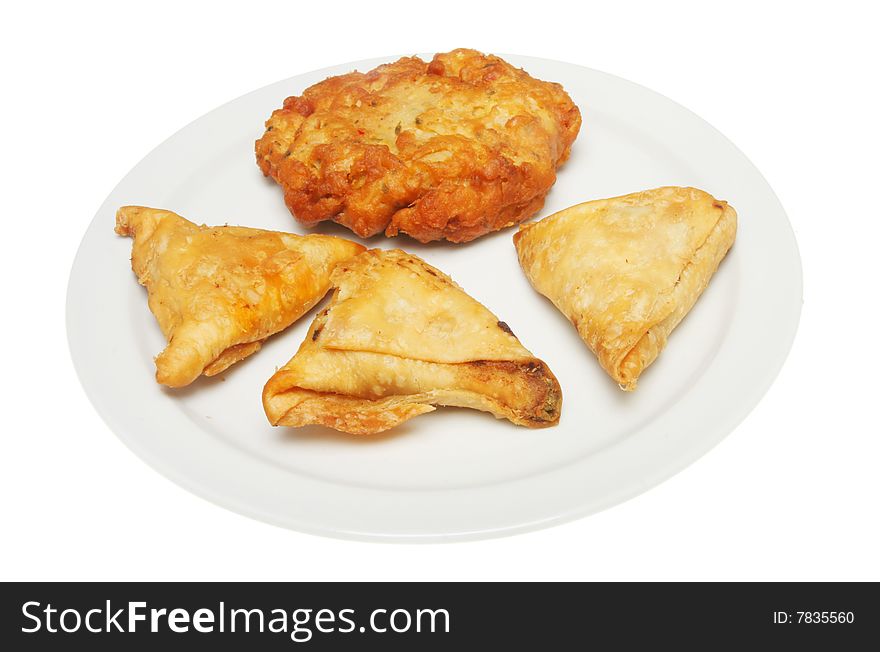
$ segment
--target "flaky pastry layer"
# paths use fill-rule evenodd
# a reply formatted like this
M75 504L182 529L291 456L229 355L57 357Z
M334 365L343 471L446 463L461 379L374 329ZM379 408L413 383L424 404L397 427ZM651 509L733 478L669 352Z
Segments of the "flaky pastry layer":
M334 294L329 306L317 316L296 355L269 380L263 391L263 402L268 419L275 425L299 426L318 424L354 434L374 434L442 405L479 409L528 427L542 427L557 424L561 407L561 389L549 368L524 348L506 325L457 286L449 277L416 257L403 252L371 250L339 266L333 275Z
M618 197L579 204L521 228L514 238L521 266L533 287L550 299L573 324L609 374L625 390L634 390L641 372L656 359L674 328L692 308L736 238L737 214L731 206L696 188L665 187Z
M116 233L134 238L131 261L139 282L147 288L149 306L168 342L167 347L156 357L156 378L159 383L172 387L186 386L202 374L213 376L257 351L265 339L290 325L319 301L330 288L330 275L336 264L364 250L364 246L339 238L321 235L302 236L242 227L215 227L199 226L169 211L135 206L119 208L116 218Z

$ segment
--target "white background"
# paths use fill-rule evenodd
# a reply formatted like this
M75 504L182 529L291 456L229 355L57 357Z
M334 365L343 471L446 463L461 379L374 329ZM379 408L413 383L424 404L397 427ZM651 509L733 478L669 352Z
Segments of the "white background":
M878 17L869 3L690 3L458 2L188 3L154 1L137 6L120 3L18 3L0 17L2 216L2 435L0 439L0 578L17 579L880 579L880 429L878 425L877 260L880 248L878 101ZM263 85L313 69L365 58L450 49L461 46L565 60L629 78L686 105L730 137L762 171L788 211L803 257L805 289L801 326L788 362L770 392L729 438L690 468L640 497L594 516L547 530L499 540L443 545L391 545L338 541L290 532L225 511L171 484L128 451L98 418L80 387L69 359L63 320L67 277L80 237L105 197L124 174L164 138L213 107Z

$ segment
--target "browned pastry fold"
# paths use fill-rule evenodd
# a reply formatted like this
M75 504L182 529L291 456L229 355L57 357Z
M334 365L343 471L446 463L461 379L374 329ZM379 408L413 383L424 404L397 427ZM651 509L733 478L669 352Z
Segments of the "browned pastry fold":
M664 187L618 197L582 203L523 227L513 236L522 269L535 289L550 299L573 324L609 375L625 390L634 390L641 372L657 358L669 335L699 298L735 239L738 215L731 206L696 188Z
M131 261L139 282L147 288L149 306L169 344L156 358L156 380L172 388L188 385L200 375L215 375L258 350L265 339L287 327L317 303L330 288L330 274L336 264L364 250L364 246L339 238L321 235L305 236L234 226L212 227L197 225L169 211L135 206L119 208L116 217L116 233L134 238Z
M524 348L505 324L460 288L449 277L417 257L403 252L370 250L337 267L331 281L336 289L329 306L317 316L296 355L269 380L263 391L263 405L272 425L298 426L318 424L353 434L375 434L441 405L480 409L530 428L557 424L561 407L561 389L547 366Z

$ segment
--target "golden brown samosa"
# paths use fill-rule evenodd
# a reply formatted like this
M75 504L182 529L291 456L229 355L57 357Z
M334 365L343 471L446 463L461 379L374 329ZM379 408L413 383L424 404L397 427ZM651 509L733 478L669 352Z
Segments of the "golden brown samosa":
M330 288L330 275L336 264L364 250L364 246L339 238L321 235L304 236L235 226L211 227L197 225L170 211L134 206L119 208L116 217L116 233L134 238L131 261L139 282L147 288L149 306L169 344L156 358L156 380L172 388L188 385L202 374L212 376L257 351L265 339L287 327L317 303Z
M264 409L273 425L301 426L314 423L354 434L375 434L416 416L434 410L436 405L458 406L484 410L519 425L535 428L557 424L561 407L561 389L550 369L521 345L506 324L466 293L446 275L415 256L399 251L370 250L337 267L331 282L336 289L329 306L317 316L296 355L267 382L263 394Z
M609 375L625 390L634 390L641 372L656 359L665 344L670 333L695 304L735 239L738 217L731 206L696 188L664 187L613 198L582 203L520 228L513 238L522 268L535 289L550 299L573 324Z

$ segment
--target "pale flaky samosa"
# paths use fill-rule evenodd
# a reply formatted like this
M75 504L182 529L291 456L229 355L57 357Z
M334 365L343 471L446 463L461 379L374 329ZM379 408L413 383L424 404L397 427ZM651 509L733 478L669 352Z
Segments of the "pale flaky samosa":
M641 372L657 358L669 335L696 302L734 241L738 219L733 207L695 188L664 187L609 199L586 202L558 212L538 222L523 226L514 239L521 266L534 288L547 297L571 321L604 368L623 390L634 390Z
M353 434L375 434L441 405L474 408L528 427L545 427L558 423L562 396L558 382L547 366L523 347L507 325L462 290L449 277L417 257L403 252L370 250L337 267L331 282L336 289L328 307L317 316L296 355L267 382L263 394L264 409L272 425L300 426L318 424Z
M202 374L212 376L257 351L265 339L287 327L317 303L330 288L330 275L336 264L364 250L361 245L339 238L321 235L305 236L234 226L210 227L197 225L169 211L128 205L119 209L116 216L116 233L134 238L131 261L139 282L147 288L149 306L169 344L156 358L156 380L172 388L188 385Z

